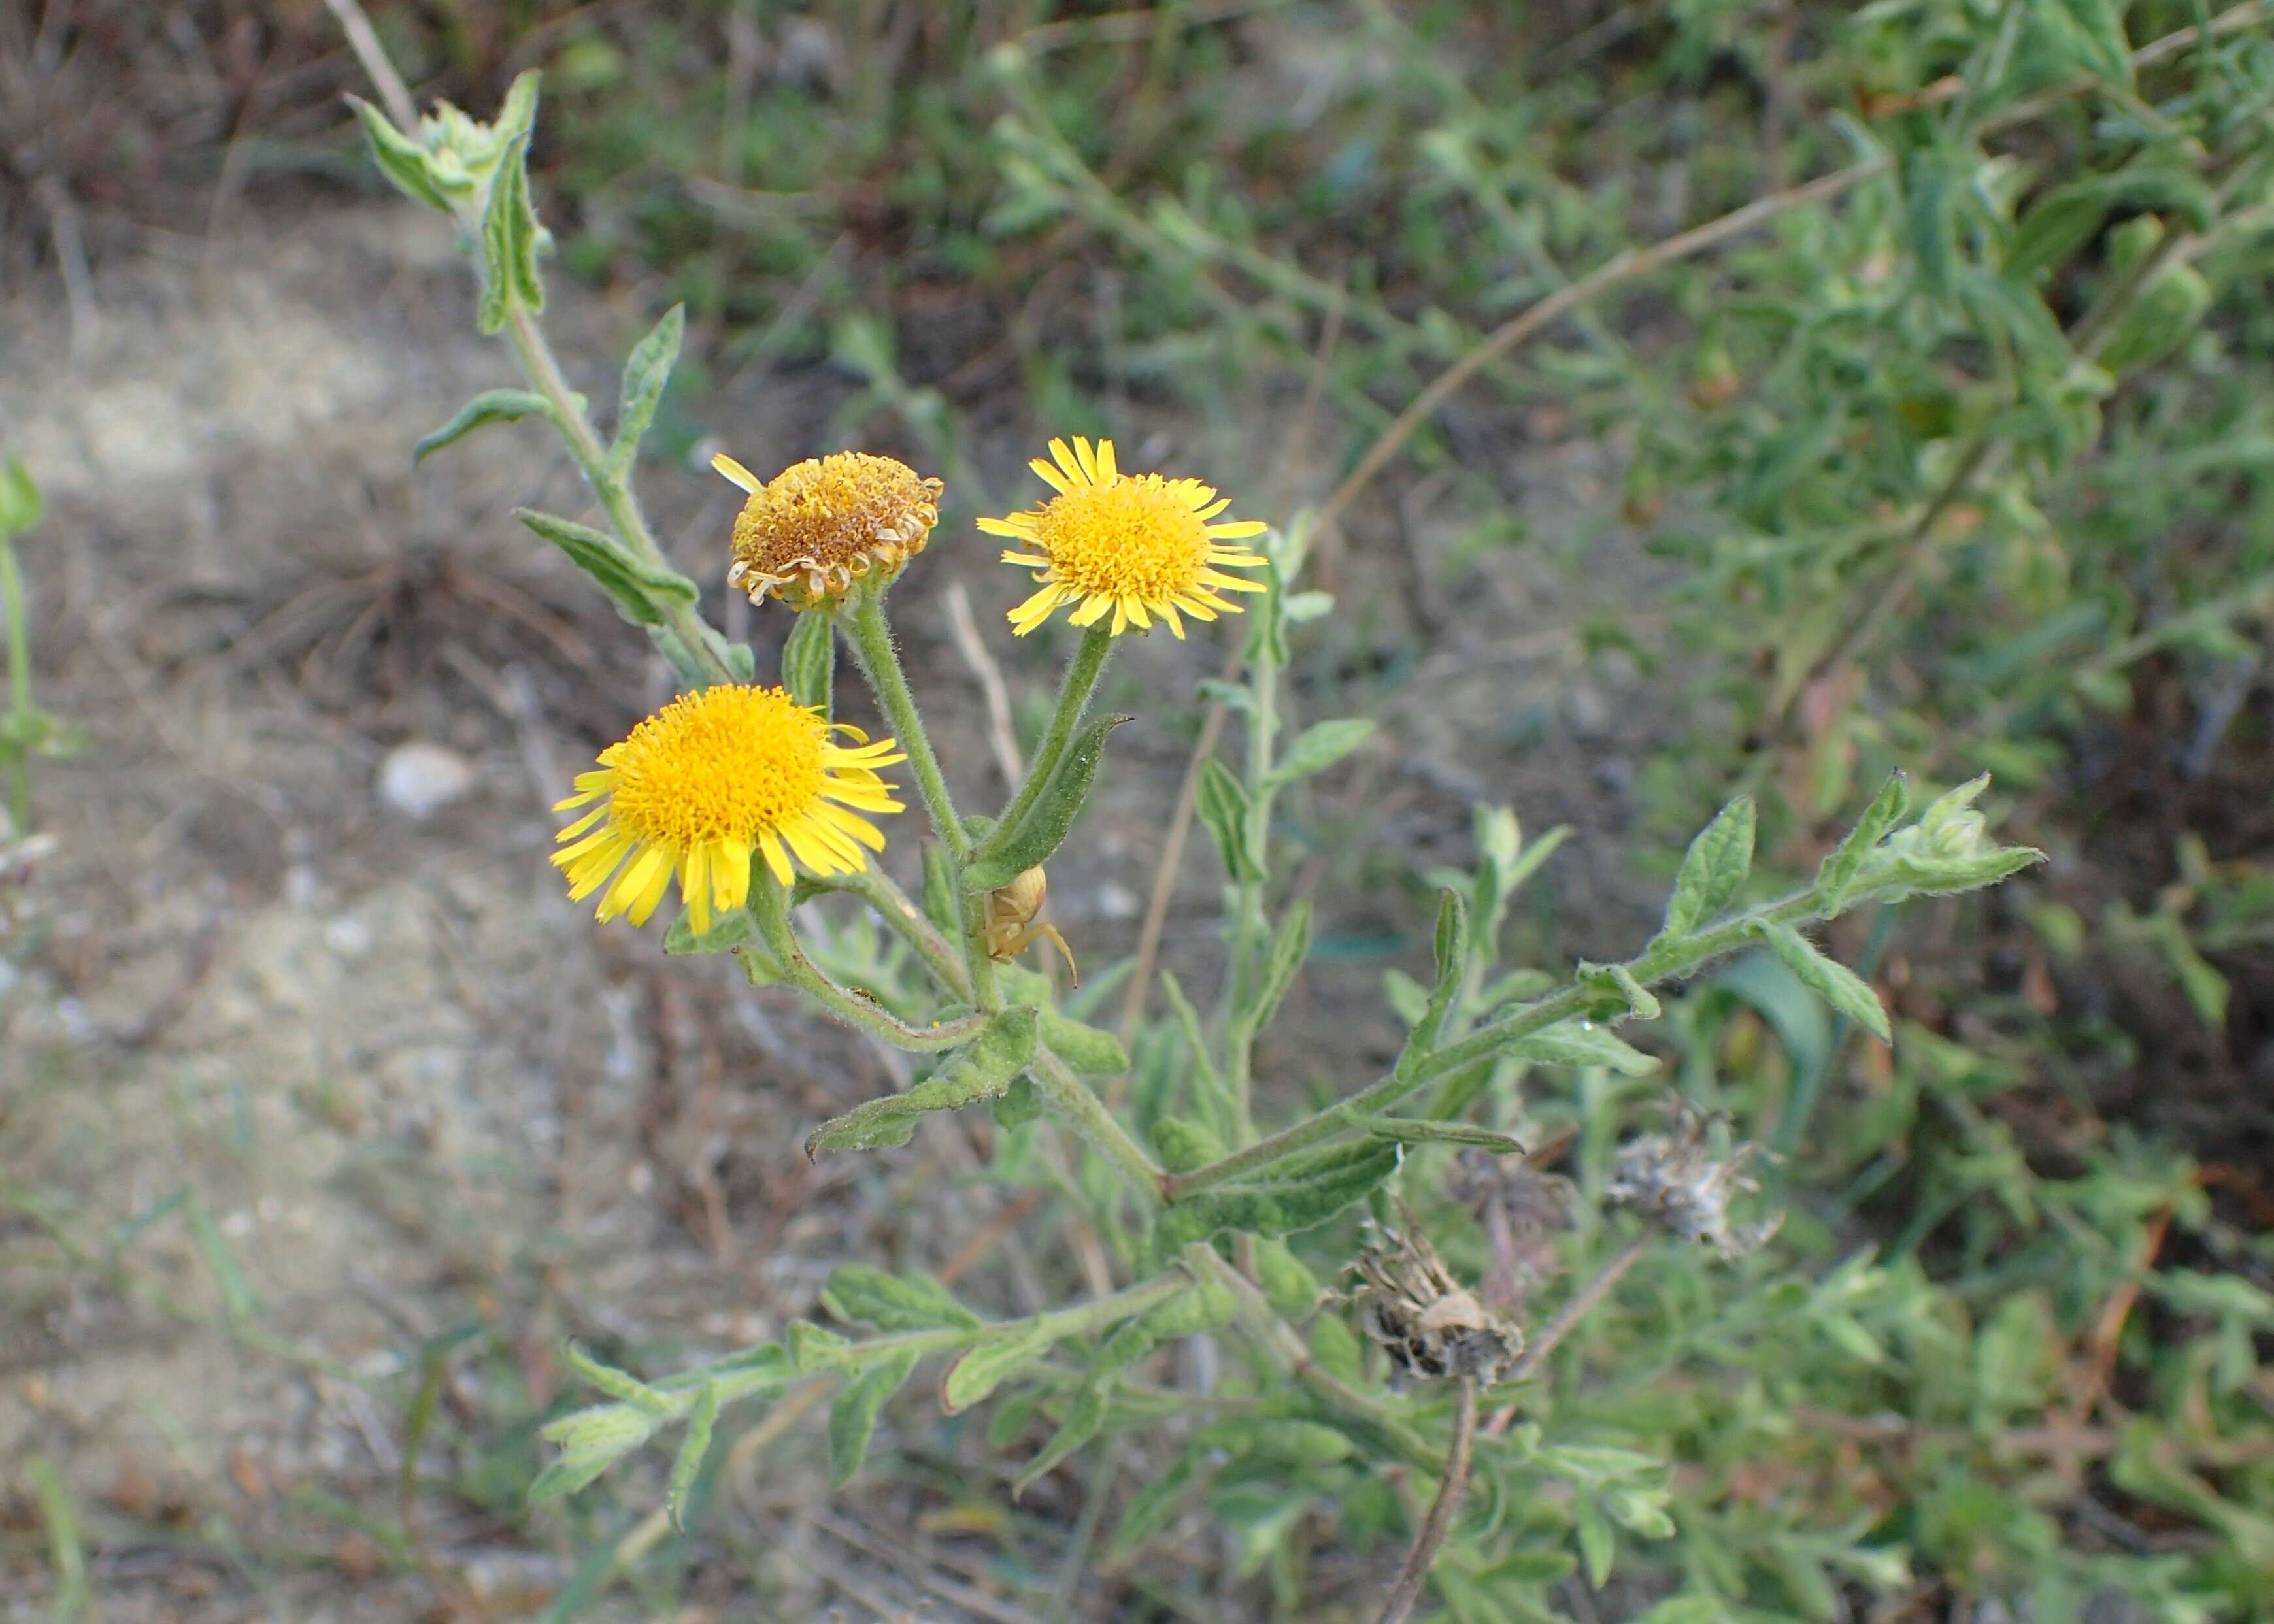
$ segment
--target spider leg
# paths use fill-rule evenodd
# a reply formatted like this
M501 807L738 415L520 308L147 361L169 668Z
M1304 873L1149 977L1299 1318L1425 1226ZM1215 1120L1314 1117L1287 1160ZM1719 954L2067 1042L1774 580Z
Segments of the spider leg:
M1078 989L1080 983L1079 970L1074 953L1057 928L1047 921L1029 929L1029 935L1039 935L1047 938L1065 959L1073 985Z

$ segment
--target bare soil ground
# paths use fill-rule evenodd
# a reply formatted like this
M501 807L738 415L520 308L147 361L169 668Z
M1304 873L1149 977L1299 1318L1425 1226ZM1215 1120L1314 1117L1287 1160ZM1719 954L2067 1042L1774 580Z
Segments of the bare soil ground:
M999 1201L960 1180L983 1155L985 1124L939 1124L906 1152L808 1165L797 1147L816 1119L895 1085L885 1059L706 961L663 961L656 927L596 929L544 861L566 778L662 691L644 645L508 515L516 503L581 511L574 473L533 427L497 430L412 470L408 446L476 389L508 381L504 356L471 338L468 278L444 231L404 207L253 199L190 259L114 257L98 267L99 331L75 354L59 291L43 281L7 291L0 341L0 443L42 481L49 517L26 545L44 701L91 730L91 748L39 778L38 823L57 839L0 960L0 1592L6 1617L47 1617L55 1575L24 1467L54 1462L79 1512L103 1618L119 1620L516 1616L561 1589L591 1552L629 1530L645 1550L660 1484L634 1477L590 1512L531 1517L518 1507L568 1336L657 1372L772 1336L846 1259L954 1268ZM1376 654L1412 642L1409 588L1455 540L1421 489L1405 499L1409 557L1349 545L1337 566L1344 600L1388 611L1330 630L1298 671L1300 710L1381 715L1382 747L1301 804L1294 830L1342 956L1313 973L1274 1061L1288 1093L1392 1040L1375 989L1383 966L1420 956L1419 871L1465 855L1470 796L1514 802L1528 828L1581 824L1550 890L1570 951L1630 938L1648 901L1611 850L1628 809L1621 761L1653 722L1577 658L1570 572L1545 548L1488 553L1442 602L1418 665ZM897 1406L869 1477L832 1502L817 1425L792 1428L727 1485L708 1561L672 1601L637 1570L601 1615L803 1618L926 1605L925 1618L1020 1618L1052 1581L1088 1477L1078 1464L1006 1515L998 1455L916 1397ZM1118 700L1145 703L1052 896L1057 921L1099 966L1130 949L1192 731L1190 696L1222 650L1152 638L1117 667ZM902 635L960 788L995 794L976 689L926 585L960 576L990 628L1019 589L974 537L941 535L900 592ZM707 407L724 442L760 468L803 456L847 382L817 370L741 379ZM732 494L704 472L657 466L644 477L662 533L708 584ZM651 312L607 306L556 277L555 340L595 400ZM1508 479L1542 535L1600 505L1592 447L1525 452ZM1000 1225L1005 1239L966 1285L981 1296L1080 1289L1079 1245ZM411 742L447 750L471 774L464 794L421 821L390 809L376 788L392 753ZM1186 861L1170 961L1205 975L1216 879L1201 835ZM1156 421L1124 443L1234 483L1233 452ZM1015 693L1047 692L1049 652L992 636ZM1282 509L1316 493L1334 470L1293 465L1261 487ZM1008 492L1024 448L1009 431L986 459ZM750 627L765 669L782 628ZM1597 583L1638 567L1593 558Z

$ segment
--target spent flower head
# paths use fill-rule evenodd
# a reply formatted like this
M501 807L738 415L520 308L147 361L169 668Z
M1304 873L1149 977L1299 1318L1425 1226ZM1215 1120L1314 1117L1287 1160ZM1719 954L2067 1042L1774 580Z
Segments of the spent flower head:
M795 463L770 481L761 481L744 466L723 454L713 458L713 468L749 494L734 527L728 581L757 604L772 596L800 610L832 603L872 575L879 586L891 583L909 559L922 550L938 518L943 481L922 476L892 458L857 452L840 452Z
M1724 1259L1734 1259L1759 1248L1781 1228L1781 1213L1748 1227L1734 1224L1728 1208L1736 1195L1758 1192L1759 1184L1743 1170L1762 1150L1748 1141L1725 1155L1714 1156L1708 1145L1707 1120L1684 1101L1676 1107L1676 1120L1671 1131L1642 1134L1621 1147L1606 1194L1613 1203L1626 1206L1681 1237L1713 1245Z
M1363 1312L1365 1330L1388 1352L1399 1386L1415 1380L1442 1380L1472 1377L1488 1386L1515 1366L1525 1344L1520 1327L1488 1308L1452 1277L1427 1237L1410 1227L1404 1231L1377 1225L1348 1269L1359 1278L1350 1296Z
M870 742L858 729L830 723L778 688L723 685L681 695L636 726L629 737L599 754L599 770L577 776L576 793L555 805L558 812L600 803L561 831L553 861L568 876L572 901L606 887L596 914L602 921L626 914L636 926L650 917L675 876L697 933L709 930L714 913L739 910L748 900L754 853L785 885L794 878L793 861L824 876L865 869L868 851L882 850L885 837L861 814L902 810L877 769L907 760L892 739ZM836 743L833 733L850 735L852 748Z
M1050 441L1053 462L1034 459L1029 466L1059 493L1034 510L977 521L983 531L1017 541L1001 560L1033 570L1041 588L1008 614L1017 634L1029 634L1062 605L1074 603L1069 623L1086 628L1111 613L1111 632L1148 628L1157 617L1181 640L1185 613L1207 621L1239 607L1221 593L1265 591L1265 583L1223 573L1224 568L1260 568L1266 559L1227 542L1260 534L1268 527L1255 521L1211 523L1229 507L1229 499L1196 479L1120 473L1112 441L1076 438L1070 447L1062 438Z

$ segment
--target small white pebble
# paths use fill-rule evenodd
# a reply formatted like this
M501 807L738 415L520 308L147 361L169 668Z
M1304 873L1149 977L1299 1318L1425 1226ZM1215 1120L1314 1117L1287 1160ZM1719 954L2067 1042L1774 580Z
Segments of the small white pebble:
M413 740L395 748L385 758L379 771L378 795L386 808L416 821L423 821L463 797L472 788L477 769L465 756L443 746Z

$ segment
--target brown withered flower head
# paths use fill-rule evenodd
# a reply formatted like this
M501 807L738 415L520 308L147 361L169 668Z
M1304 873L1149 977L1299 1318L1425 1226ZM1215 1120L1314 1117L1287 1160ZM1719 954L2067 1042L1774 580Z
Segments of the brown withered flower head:
M1737 1195L1758 1192L1759 1184L1743 1170L1760 1152L1759 1146L1744 1142L1725 1155L1714 1156L1708 1145L1709 1121L1686 1102L1681 1102L1670 1131L1640 1135L1622 1147L1605 1195L1682 1237L1713 1246L1725 1259L1737 1258L1763 1245L1781 1227L1781 1213L1750 1227L1734 1224L1728 1208Z
M795 463L770 481L760 481L739 462L722 455L713 458L713 468L749 494L733 529L729 584L746 592L753 605L772 596L802 611L842 597L857 582L879 573L886 583L923 547L938 519L943 481L922 476L894 459L857 452L840 452Z
M1386 1349L1393 1365L1393 1384L1401 1387L1417 1380L1440 1380L1470 1377L1487 1386L1497 1381L1515 1365L1524 1348L1520 1327L1490 1310L1452 1277L1427 1238L1409 1227L1408 1232L1377 1227L1348 1269L1358 1279L1349 1296L1361 1311L1363 1328Z

